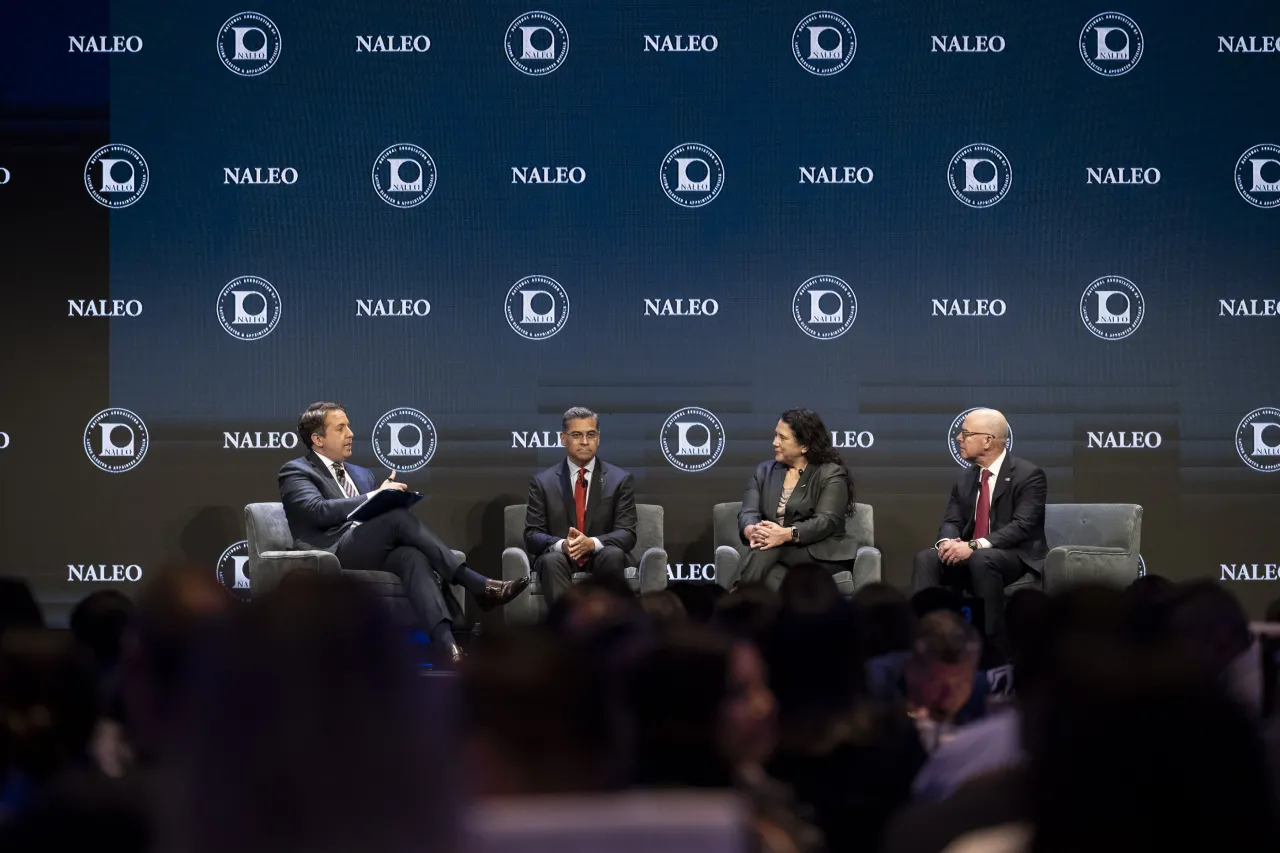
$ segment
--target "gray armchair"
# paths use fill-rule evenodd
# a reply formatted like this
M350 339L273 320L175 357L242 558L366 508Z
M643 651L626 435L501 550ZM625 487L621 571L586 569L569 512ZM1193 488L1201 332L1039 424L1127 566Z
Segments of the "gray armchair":
M1139 555L1143 509L1140 505L1120 504L1047 504L1045 521L1046 539L1049 550L1042 579L1030 572L1006 588L1006 595L1025 587L1041 588L1052 594L1066 587L1082 583L1101 583L1116 586L1126 586L1138 577Z
M515 580L531 574L531 583L522 594L506 605L504 611L505 620L512 623L535 622L545 614L547 606L538 575L532 571L530 558L524 547L524 535L527 504L505 506L504 515L504 549L502 555L503 580ZM665 511L661 505L637 504L637 543L629 554L638 566L628 568L626 577L629 585L637 593L665 589L667 584L667 553L664 548L663 520ZM575 583L589 576L588 572L578 572L572 576Z
M846 518L846 534L859 543L852 572L841 572L834 576L838 588L845 596L850 596L864 585L881 580L881 553L874 545L874 524L873 509L869 504L857 503L853 514ZM742 541L738 527L738 517L742 504L738 501L716 504L713 510L713 540L715 547L716 580L722 587L731 588L739 579L743 560L749 549Z
M249 578L251 598L259 598L278 586L285 575L296 569L310 569L322 574L346 576L367 585L371 591L386 603L398 622L411 625L415 619L399 577L392 573L380 571L344 570L334 553L321 550L294 550L292 536L282 504L278 502L246 504L245 511L246 536L249 554L246 569ZM449 586L460 607L465 610L464 590L457 586ZM465 558L463 552L454 550L454 554Z

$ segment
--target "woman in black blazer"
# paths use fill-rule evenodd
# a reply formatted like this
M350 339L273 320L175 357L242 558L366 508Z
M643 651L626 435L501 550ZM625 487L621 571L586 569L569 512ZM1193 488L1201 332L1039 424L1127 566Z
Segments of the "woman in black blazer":
M846 465L832 445L830 433L817 413L807 409L792 409L782 413L776 426L773 440L774 458L759 465L748 482L738 520L741 538L750 548L739 580L744 583L762 580L775 589L791 566L815 562L833 573L851 570L858 544L845 535L845 520L853 511L853 482Z

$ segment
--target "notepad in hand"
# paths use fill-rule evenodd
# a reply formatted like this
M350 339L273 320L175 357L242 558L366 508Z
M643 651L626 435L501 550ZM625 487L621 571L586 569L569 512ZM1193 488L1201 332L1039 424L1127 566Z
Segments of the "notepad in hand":
M347 520L361 522L367 521L393 509L411 507L425 497L422 493L405 490L393 489L383 489L369 494L363 502L348 514Z

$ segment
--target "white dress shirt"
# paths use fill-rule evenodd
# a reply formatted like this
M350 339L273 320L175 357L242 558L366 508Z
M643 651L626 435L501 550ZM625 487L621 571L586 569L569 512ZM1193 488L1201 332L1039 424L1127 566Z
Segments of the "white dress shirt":
M576 465L572 459L567 459L569 471L570 490L576 494L576 484L579 471L583 466ZM590 492L590 483L593 478L597 460L594 456L585 467L588 484L588 500ZM553 549L563 553L563 546L566 540L562 538L554 544ZM591 537L595 550L601 550L604 546L597 537ZM576 517L570 520L572 526L576 526ZM585 530L580 530L579 533L585 533ZM589 503L585 509L589 510Z
M987 469L992 473L988 479L989 501L993 498L998 476L1008 451L1003 451ZM981 548L991 548L989 540L984 537L977 540ZM979 473L978 480L979 498L981 487L981 473ZM975 498L974 518L976 522L977 498ZM935 544L935 549L945 540L940 539ZM990 503L989 505L989 520L990 518Z

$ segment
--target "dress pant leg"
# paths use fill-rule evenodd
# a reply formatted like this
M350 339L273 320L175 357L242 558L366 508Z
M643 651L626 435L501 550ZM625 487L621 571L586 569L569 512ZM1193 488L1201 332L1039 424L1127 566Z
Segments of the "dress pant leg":
M533 570L539 574L542 592L549 607L572 585L572 576L577 567L561 550L552 549L545 552L534 561Z
M780 548L772 548L767 550L755 549L750 549L744 558L738 584L758 583L766 581L779 559L780 553Z
M430 568L446 581L452 583L458 571L464 564L440 539L420 522L408 509L400 508L382 514L345 532L334 553L345 567L353 569L380 570L388 554L397 547L406 546L414 548L423 554Z
M790 569L803 565L815 566L824 570L833 577L842 572L852 572L853 561L835 561L818 559L812 556L807 546L796 544L785 544L769 550L776 553L776 561L766 574L765 584L773 589L779 588Z
M451 636L451 621L441 586L423 554L416 549L408 546L401 546L392 550L383 564L383 570L396 575L400 578L410 604L416 616L420 628L433 637L439 636L444 628L448 628Z
M593 551L586 567L597 577L608 575L624 581L627 567L627 554L615 545L604 545L601 549Z
M780 588L788 573L793 567L809 564L827 568L826 564L813 559L809 553L807 547L788 543L769 549L768 553L776 554L774 564L767 570L764 580L766 587L776 591Z
M928 548L918 552L914 561L912 575L912 594L928 588L941 586L945 568L935 548Z
M984 600L986 637L993 638L1003 635L1004 627L1004 587L1015 581L1028 570L1015 552L991 548L983 548L976 551L965 561L974 593Z

